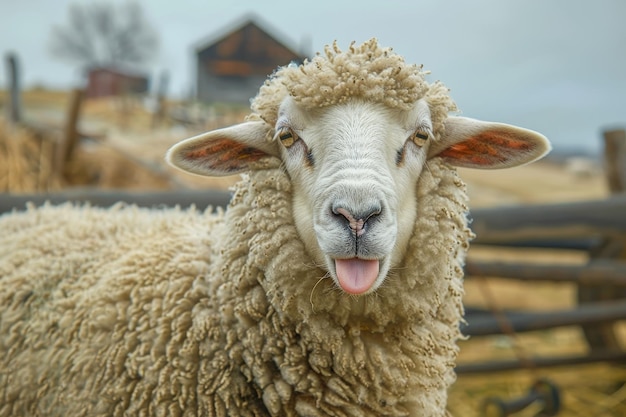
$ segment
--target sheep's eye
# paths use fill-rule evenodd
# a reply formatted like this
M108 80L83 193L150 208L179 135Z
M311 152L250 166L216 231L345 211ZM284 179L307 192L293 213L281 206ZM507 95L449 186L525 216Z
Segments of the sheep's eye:
M278 131L277 135L281 142L284 147L288 148L294 145L294 144L298 139L298 137L296 133L292 130L288 128L283 128Z
M411 139L417 146L422 147L427 141L429 137L430 136L428 131L420 128L415 131L411 137Z

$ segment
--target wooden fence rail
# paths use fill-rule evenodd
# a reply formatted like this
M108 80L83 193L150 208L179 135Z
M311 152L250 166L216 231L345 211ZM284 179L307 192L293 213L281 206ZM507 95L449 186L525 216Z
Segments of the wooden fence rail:
M622 287L626 287L626 262L615 260L608 260L594 260L584 265L552 265L504 262L468 261L465 267L466 277L479 276L496 277L521 281L568 283L594 285L608 285Z
M186 207L193 205L202 210L209 206L218 207L226 207L231 197L230 192L218 190L190 190L164 191L145 192L114 190L109 191L87 188L85 189L69 189L61 192L32 194L14 194L0 193L0 213L9 212L15 209L24 209L27 203L31 203L37 206L43 205L47 202L54 204L60 204L65 202L88 203L94 206L109 207L119 202L137 205L143 207L175 206Z
M470 280L474 277L496 277L500 279L513 279L525 282L546 282L575 284L578 295L578 306L567 310L530 312L509 311L485 312L466 306L468 324L462 328L466 335L483 336L498 334L514 334L574 325L582 328L589 350L585 355L523 358L516 360L461 364L457 368L457 373L495 372L521 368L572 365L601 361L626 361L626 347L620 343L616 331L615 324L626 319L626 193L617 193L607 199L563 204L506 207L472 210L472 230L478 235L472 244L514 248L518 247L585 250L591 260L585 265L534 264L530 263L469 261L466 266L466 275Z
M615 237L622 239L626 234L626 194L618 194L606 199L569 203L473 209L471 213L472 222L471 228L478 235L473 244L483 244L542 247L559 247L559 243L567 247L567 242Z
M574 309L530 312L507 312L503 313L510 327L515 333L519 333L550 329L557 327L592 324L618 320L626 318L626 300L619 301L591 303L580 306ZM482 336L502 334L501 324L498 318L489 313L484 314L473 314L467 318L468 324L462 326L463 333L468 336Z
M539 368L561 366L567 366L587 364L597 362L622 362L626 360L626 353L622 351L618 351L610 349L592 351L586 355L571 355L556 357L534 357L527 360L513 359L515 360L497 360L485 362L460 364L455 369L456 374L466 374L489 373L515 370L526 368Z

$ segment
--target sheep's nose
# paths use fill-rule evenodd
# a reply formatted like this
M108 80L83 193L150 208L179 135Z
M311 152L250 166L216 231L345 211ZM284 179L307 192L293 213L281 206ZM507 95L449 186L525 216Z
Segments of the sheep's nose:
M365 231L368 221L380 215L382 211L381 205L377 204L376 205L372 205L362 210L351 210L340 205L333 205L332 212L335 216L344 218L352 231L357 236L361 236Z

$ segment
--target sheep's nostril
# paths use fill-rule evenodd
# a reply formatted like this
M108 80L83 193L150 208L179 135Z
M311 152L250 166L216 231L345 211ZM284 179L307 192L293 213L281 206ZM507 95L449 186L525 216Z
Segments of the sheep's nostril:
M379 216L382 212L381 206L373 206L359 212L356 215L344 207L334 206L331 209L332 213L337 217L341 216L346 220L350 228L357 236L361 236L365 231L365 224L373 218Z
M378 208L372 209L370 213L365 217L365 222L369 221L371 218L379 216L382 212L382 210L379 206Z
M351 226L356 220L356 218L346 209L342 207L333 207L332 209L332 213L337 217L343 217Z

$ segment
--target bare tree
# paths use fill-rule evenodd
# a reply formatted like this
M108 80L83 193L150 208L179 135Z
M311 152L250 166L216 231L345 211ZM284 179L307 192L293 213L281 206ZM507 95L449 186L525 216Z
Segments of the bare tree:
M143 10L138 3L130 1L116 7L111 3L104 2L81 4L72 4L69 8L69 21L67 26L53 28L50 47L54 56L85 66L130 64L137 65L146 64L155 57L158 44L158 34L145 18Z

